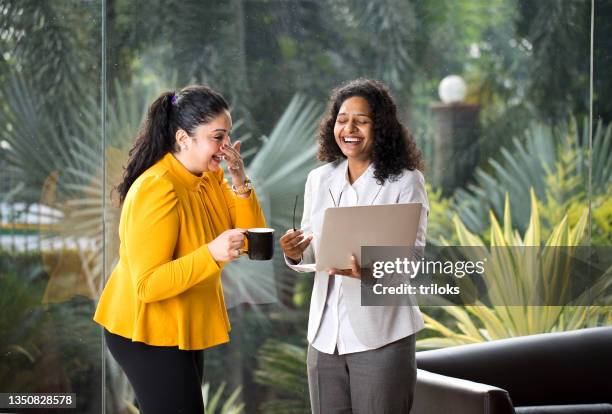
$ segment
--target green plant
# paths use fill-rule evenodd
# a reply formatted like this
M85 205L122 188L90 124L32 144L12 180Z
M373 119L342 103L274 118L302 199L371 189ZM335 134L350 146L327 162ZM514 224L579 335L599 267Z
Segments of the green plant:
M45 322L46 318L39 306L43 288L40 278L40 268L31 266L18 266L13 272L8 269L7 256L5 252L0 252L2 258L0 280L0 333L0 389L7 391L11 390L15 391L34 387L37 381L33 372L41 354L39 346L38 333Z
M528 228L522 237L512 225L510 201L506 196L503 227L491 212L490 248L486 247L482 239L468 230L458 216L454 217L455 228L461 246L470 246L471 251L477 251L478 259L487 258L489 271L484 281L493 306L485 306L479 302L472 306L461 307L451 306L442 307L456 325L456 330L444 325L425 313L425 326L439 335L417 341L420 348L443 347L539 333L577 329L612 323L612 308L603 306L592 306L586 297L580 297L569 306L529 306L537 292L535 276L540 274L544 279L545 303L551 303L550 299L565 295L569 281L568 264L554 246L578 246L584 238L587 222L587 210L583 209L575 226L570 226L566 214L545 241L545 248L539 256L534 253L533 247L540 247L542 242L542 231L538 206L534 189L531 193L531 211ZM604 292L609 288L612 278L604 276L593 290ZM607 269L606 275L611 273L612 269ZM516 306L504 306L509 303Z
M607 194L603 194L595 198L592 202L592 218L595 223L593 235L593 243L597 245L612 245L612 198L609 196L610 192Z
M98 66L99 37L101 22L101 9L97 3L43 2L32 0L3 0L0 4L3 17L0 21L0 31L4 34L0 40L0 48L5 52L0 62L2 69L17 68L26 78L34 80L41 92L40 97L57 108L56 114L69 107L66 100L78 99L86 91L90 92L89 86L99 82L99 72L94 69ZM5 81L4 76L8 71L0 71L0 80ZM87 25L80 24L85 20L89 21Z
M244 410L244 404L235 404L240 394L241 388L239 387L234 390L222 406L220 404L222 403L221 399L226 386L223 382L216 390L212 396L209 396L210 392L210 383L206 382L202 387L202 395L206 414L241 414ZM133 404L127 401L124 402L127 409L130 414L140 414L138 408Z
M442 194L442 189L438 188L434 190L430 184L426 184L426 188L430 210L429 211L427 229L427 242L436 245L440 245L443 241L448 244L455 245L458 241L453 231L454 229L452 220L453 214L453 197L445 198Z
M244 408L244 404L242 403L236 404L241 391L241 387L236 388L231 394L222 406L220 405L222 396L226 386L223 382L211 397L209 397L210 389L210 383L206 382L202 387L202 392L206 414L239 414L243 412Z
M81 396L77 401L77 411L84 413L96 412L100 402L101 372L101 339L98 328L91 321L94 303L81 296L67 300L59 297L62 287L53 283L54 276L46 271L47 267L39 253L19 253L10 255L0 251L0 333L0 390L16 392L33 392L39 390L58 392L74 392ZM80 268L78 257L74 253L66 255L62 252L46 253L48 263L56 263L66 257L73 256L76 269Z
M264 402L261 408L262 411L271 414L307 414L311 412L308 397L308 389L306 365L306 347L294 345L276 340L268 340L259 351L258 360L259 367L255 372L255 379L258 383L266 385L275 391L276 397Z
M490 209L499 217L503 216L505 192L510 194L512 220L518 231L525 231L528 224L530 197L528 189L533 188L538 199L547 201L546 211L555 208L559 211L566 211L569 206L579 204L586 205L587 201L589 169L588 125L585 121L581 134L575 122L570 122L566 125L558 127L558 134L551 128L538 124L532 124L526 133L525 143L515 138L513 149L501 148L501 160L491 158L488 162L489 172L479 168L476 173L476 183L469 186L467 190L460 189L455 193L456 209L462 221L471 231L482 234L487 230ZM609 194L612 188L612 125L604 126L600 121L594 130L592 158L592 193L596 196L600 194ZM560 214L556 213L556 217L550 217L551 221L545 229L546 233L558 219Z

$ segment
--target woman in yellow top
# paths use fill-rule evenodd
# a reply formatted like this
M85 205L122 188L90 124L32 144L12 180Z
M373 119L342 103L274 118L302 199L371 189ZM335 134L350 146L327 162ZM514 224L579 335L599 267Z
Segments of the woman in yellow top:
M120 243L119 260L102 293L94 319L105 328L105 336L110 352L124 370L134 389L142 413L204 413L201 386L203 367L203 349L229 341L230 326L225 306L221 282L221 271L224 265L243 254L244 228L265 226L265 220L257 198L246 175L240 153L240 142L231 145L229 134L232 124L227 102L220 94L204 86L190 86L177 93L167 92L158 97L151 105L117 190L123 206L119 227ZM224 160L228 163L232 186L225 178L220 164Z

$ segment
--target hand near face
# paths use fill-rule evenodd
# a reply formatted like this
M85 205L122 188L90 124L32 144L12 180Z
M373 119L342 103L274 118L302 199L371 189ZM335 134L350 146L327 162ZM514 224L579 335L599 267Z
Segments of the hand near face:
M338 275L351 277L356 278L361 278L361 271L360 266L357 259L355 255L351 255L351 269L340 269L332 268L328 270L328 275Z
M303 253L310 244L313 238L313 235L304 236L302 230L296 230L290 229L279 239L279 244L285 255L287 257L295 262L300 262L302 258Z
M244 163L240 153L241 141L237 141L231 145L225 144L222 145L221 150L224 154L225 160L228 166L232 178L232 182L235 186L239 186L245 183L246 177Z

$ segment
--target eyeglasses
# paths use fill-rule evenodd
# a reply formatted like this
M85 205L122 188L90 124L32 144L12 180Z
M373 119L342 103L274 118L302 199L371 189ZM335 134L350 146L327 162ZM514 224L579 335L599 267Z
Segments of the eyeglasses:
M331 188L329 188L329 193L333 203L334 207L339 207L340 205L341 198L343 193L343 190L341 191L339 195L337 203L332 193Z
M298 193L295 198L295 202L293 212L293 217L292 222L293 226L293 230L296 231L295 218L296 220L296 211L299 195Z

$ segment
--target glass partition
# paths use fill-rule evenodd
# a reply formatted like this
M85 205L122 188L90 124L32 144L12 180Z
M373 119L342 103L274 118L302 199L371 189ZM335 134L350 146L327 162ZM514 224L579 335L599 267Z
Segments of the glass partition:
M33 407L35 402L59 404L61 412L102 413L103 359L102 337L99 328L92 323L91 318L102 282L103 219L101 178L104 162L102 135L101 84L102 58L102 1L66 1L46 2L0 1L0 121L1 207L0 248L0 393L4 393L0 412L21 412L24 404ZM20 400L13 393L54 393L56 401ZM33 412L54 412L49 405L40 405Z

